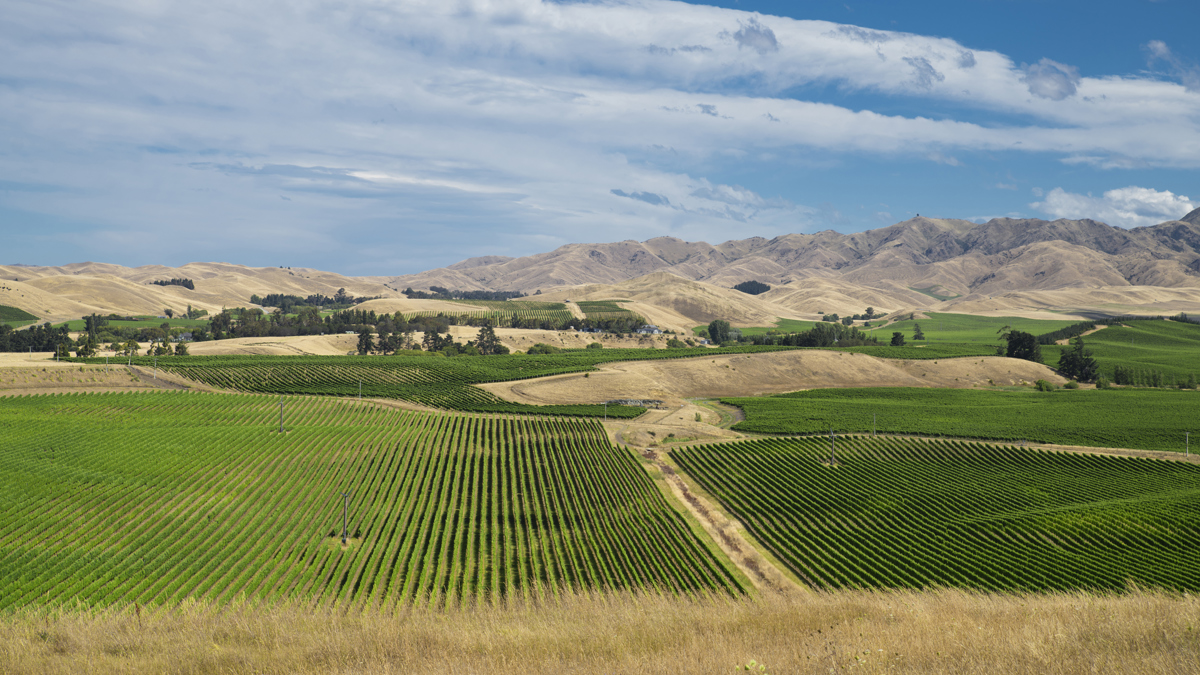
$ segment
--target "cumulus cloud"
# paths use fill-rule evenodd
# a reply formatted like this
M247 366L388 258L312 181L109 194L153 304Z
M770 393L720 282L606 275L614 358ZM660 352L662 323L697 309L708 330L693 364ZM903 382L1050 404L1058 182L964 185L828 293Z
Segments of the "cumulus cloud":
M1023 66L1024 74L1022 80L1027 86L1030 93L1041 98L1060 101L1074 95L1081 80L1078 68L1056 62L1047 58L1042 58L1037 64Z
M1030 206L1054 218L1082 219L1087 218L1126 228L1153 225L1166 221L1178 219L1200 206L1187 197L1170 192L1133 186L1106 191L1101 197L1095 197L1090 193L1086 194L1070 193L1058 187L1045 194L1043 201L1034 202Z
M734 39L740 47L750 48L762 54L778 51L779 44L775 34L770 28L762 25L756 18L752 17L749 21L743 24L737 32L732 35Z

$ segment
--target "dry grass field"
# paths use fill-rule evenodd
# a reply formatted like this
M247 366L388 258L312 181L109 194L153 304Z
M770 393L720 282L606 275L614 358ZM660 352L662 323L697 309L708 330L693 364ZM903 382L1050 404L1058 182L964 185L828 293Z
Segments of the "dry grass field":
M813 350L774 353L731 355L657 361L620 362L599 365L600 372L551 376L543 378L479 385L506 400L533 404L589 402L615 398L656 398L678 403L679 399L730 396L754 396L817 388L874 386L967 388L1012 385L1044 379L1061 385L1067 381L1045 365L998 357L982 357L911 361L877 358L869 355Z
M578 596L549 606L485 607L449 612L416 610L390 614L344 614L296 606L276 607L231 606L223 610L189 603L172 610L127 609L105 612L70 609L41 609L0 617L0 672L13 674L144 673L357 673L730 673L754 660L769 673L1092 673L1192 673L1200 671L1200 607L1194 598L1139 592L1100 597L1081 595L997 596L943 590L923 593L855 592L761 597L739 601L707 601L654 596Z

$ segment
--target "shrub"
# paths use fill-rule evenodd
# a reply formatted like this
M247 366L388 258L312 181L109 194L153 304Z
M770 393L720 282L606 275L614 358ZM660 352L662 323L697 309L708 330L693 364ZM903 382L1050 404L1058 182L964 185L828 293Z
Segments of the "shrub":
M1080 386L1078 381L1072 380L1063 385L1063 389L1070 389L1072 390L1079 389Z
M1097 378L1096 383L1096 389L1111 389L1111 384L1109 380L1102 376Z
M592 342L587 345L585 349L603 349L602 343L598 342Z
M1040 379L1035 382L1035 388L1039 391L1047 392L1050 391L1054 391L1057 387L1052 383L1043 379Z

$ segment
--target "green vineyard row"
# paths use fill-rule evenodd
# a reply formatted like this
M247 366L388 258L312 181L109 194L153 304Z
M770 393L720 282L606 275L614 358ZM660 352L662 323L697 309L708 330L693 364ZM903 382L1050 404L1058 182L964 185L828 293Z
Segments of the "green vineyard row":
M732 428L743 431L779 434L823 434L833 429L840 433L883 433L1033 442L1184 452L1187 432L1200 431L1200 392L1171 390L1060 390L1045 393L1030 389L992 390L908 388L812 389L762 398L727 398L722 402L740 407L747 418Z
M968 442L848 437L836 439L836 463L830 466L830 439L774 439L675 449L670 455L802 580L817 589L962 587L991 591L1101 590L1120 591L1132 585L1194 592L1200 589L1200 467L1180 462L1041 451Z
M268 601L285 599L366 609L416 605L452 606L480 601L545 599L580 590L637 589L698 595L742 593L742 585L690 529L628 452L611 445L597 422L549 418L485 418L419 413L352 400L309 397L286 400L279 433L279 397L161 392L20 397L8 399L0 410L0 559L0 611L38 603L81 602L94 607L140 603L172 606L190 597L220 603L240 598ZM349 546L341 546L343 494L347 494Z

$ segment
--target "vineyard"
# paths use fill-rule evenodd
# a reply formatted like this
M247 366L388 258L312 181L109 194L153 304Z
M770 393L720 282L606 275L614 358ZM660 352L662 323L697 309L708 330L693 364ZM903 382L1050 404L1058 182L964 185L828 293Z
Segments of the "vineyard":
M4 305L0 305L0 323L7 324L13 327L20 327L37 321L39 318L18 308Z
M613 300L605 300L603 301L580 301L576 303L584 313L586 319L600 320L641 318L640 316L620 306L621 301Z
M1136 320L1123 325L1109 326L1083 338L1086 348L1092 351L1099 365L1101 374L1112 380L1118 365L1143 375L1142 385L1150 385L1154 374L1158 375L1158 387L1184 382L1191 376L1200 376L1200 325L1175 321L1155 320ZM1042 347L1044 361L1051 366L1056 365L1063 350L1070 347L1047 345Z
M717 350L693 349L666 350L640 349L581 350L549 355L502 355L448 358L421 352L391 356L359 357L289 356L235 356L135 357L131 360L134 365L152 366L210 386L244 392L344 396L359 396L378 398L391 398L449 410L490 413L529 413L555 415L633 418L645 412L642 408L628 406L580 405L557 405L539 406L509 402L471 385L593 370L596 364L612 361L674 358L727 353L754 353L781 349L776 347L741 347ZM105 363L103 358L74 360L92 363Z
M750 532L802 580L817 589L962 587L991 591L1125 590L1131 585L1190 591L1200 590L1200 467L1185 463L1112 456L1049 452L968 442L837 437L835 465L830 466L830 439L776 439L674 449L670 455L746 525Z
M488 418L419 413L353 400L308 397L284 401L283 433L279 433L280 397L185 393L143 393L19 397L5 400L0 417L5 442L0 451L0 611L33 604L80 601L93 607L132 604L174 605L190 597L220 604L240 598L269 601L287 599L365 609L415 605L446 606L511 599L548 599L572 590L635 589L697 595L742 593L743 586L694 533L627 451L612 446L596 422L542 418ZM343 493L348 494L348 546L341 546Z
M840 433L885 433L1033 442L1168 451L1185 451L1185 432L1196 431L1200 410L1200 392L1151 390L1061 390L1043 393L1031 389L990 390L903 388L812 389L762 398L723 398L723 402L741 407L747 419L733 426L735 430L779 434L824 434L833 429Z

